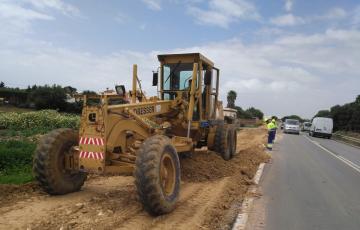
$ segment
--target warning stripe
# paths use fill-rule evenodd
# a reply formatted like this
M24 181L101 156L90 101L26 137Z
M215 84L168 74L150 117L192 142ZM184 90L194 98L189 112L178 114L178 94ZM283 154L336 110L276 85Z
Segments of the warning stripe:
M92 137L80 137L79 145L80 144L92 145L103 146L104 144L104 140L102 138Z
M101 152L91 152L81 151L79 156L80 158L84 158L95 159L100 160L104 159L104 154Z

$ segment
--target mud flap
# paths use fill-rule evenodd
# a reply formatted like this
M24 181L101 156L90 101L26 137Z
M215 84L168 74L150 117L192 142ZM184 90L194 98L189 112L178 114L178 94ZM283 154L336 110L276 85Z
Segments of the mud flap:
M97 173L103 173L105 168L105 160L106 156L105 149L105 141L102 137L96 136L82 136L81 138L80 136L79 147L80 151L79 152L79 168L81 171Z

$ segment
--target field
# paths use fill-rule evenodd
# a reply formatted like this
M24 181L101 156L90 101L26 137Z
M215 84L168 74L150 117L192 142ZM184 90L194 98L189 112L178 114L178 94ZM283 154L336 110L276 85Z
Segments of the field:
M52 110L45 110L41 111L20 112L18 111L0 112L0 184L22 184L33 180L31 170L32 156L36 146L36 144L41 135L53 129L60 128L77 128L79 124L79 116L67 114L61 114Z

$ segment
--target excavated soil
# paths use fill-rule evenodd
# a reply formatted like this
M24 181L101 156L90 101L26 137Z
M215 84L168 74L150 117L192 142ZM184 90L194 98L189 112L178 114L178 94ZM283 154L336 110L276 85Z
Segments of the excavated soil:
M157 217L149 216L143 209L136 196L136 192L132 177L119 176L99 177L91 177L85 184L81 191L63 196L50 196L42 192L36 184L32 183L20 186L0 185L0 229L146 229L229 229L239 208L240 203L245 195L259 164L268 160L269 156L264 153L265 130L260 129L246 129L238 132L238 154L229 161L225 161L214 152L199 151L188 158L181 159L182 176L181 193L177 207L172 213Z

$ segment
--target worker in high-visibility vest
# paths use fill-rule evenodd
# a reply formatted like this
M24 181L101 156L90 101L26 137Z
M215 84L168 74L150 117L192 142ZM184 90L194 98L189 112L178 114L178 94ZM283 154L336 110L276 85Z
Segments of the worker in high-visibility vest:
M272 140L273 144L275 141L277 128L277 124L275 118L273 118L272 121L273 124L275 125L273 137L273 142Z
M268 140L266 148L269 150L272 150L274 137L275 135L276 130L276 126L274 122L270 119L269 119L267 123L268 135Z

